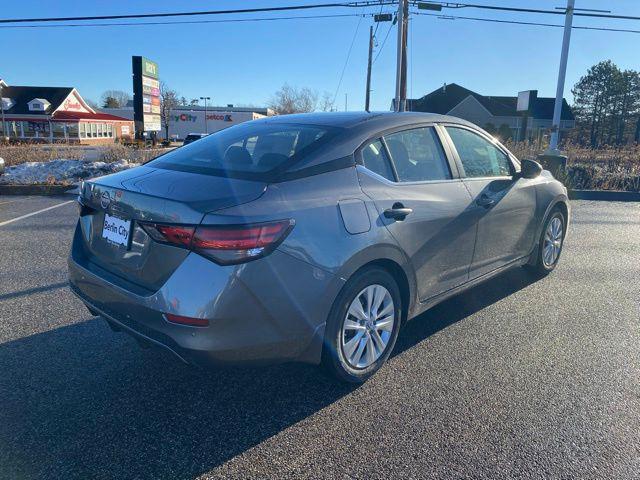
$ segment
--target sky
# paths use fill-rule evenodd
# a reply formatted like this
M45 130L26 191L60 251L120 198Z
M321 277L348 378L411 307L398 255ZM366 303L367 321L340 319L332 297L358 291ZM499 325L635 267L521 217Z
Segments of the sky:
M371 17L338 17L254 22L94 27L35 28L0 28L0 75L9 85L74 86L87 99L98 101L105 90L114 89L132 92L131 55L141 55L159 63L160 79L186 99L209 96L212 104L264 106L283 84L311 89L336 99L336 108L344 110L346 93L348 110L363 110L364 103L369 26L373 24ZM408 97L418 98L446 83L456 83L484 95L516 95L520 90L538 89L538 96L555 96L563 29L559 28L491 23L459 19L447 20L414 14L410 19ZM325 3L330 0L147 0L125 1L28 0L4 3L0 18L51 17L187 11ZM609 58L622 68L640 69L640 34L578 30L573 30L564 95L571 101L570 89L591 65ZM372 110L388 110L395 91L396 28L389 23L378 24L372 74ZM335 8L300 12L156 19L145 20L165 22L370 13L380 11L380 7L365 9ZM562 15L519 14L465 8L443 10L443 14L510 20L563 24ZM576 8L610 10L615 14L640 15L640 0L576 0ZM566 0L464 0L471 3L550 9L566 6ZM640 29L640 21L574 18L575 25ZM393 7L383 7L382 12L391 12Z

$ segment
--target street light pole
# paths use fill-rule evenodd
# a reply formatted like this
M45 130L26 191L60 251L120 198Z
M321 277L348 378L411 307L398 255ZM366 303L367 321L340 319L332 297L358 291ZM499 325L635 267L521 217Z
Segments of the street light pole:
M208 128L207 109L207 101L210 100L210 97L200 97L200 100L204 100L205 106L205 111L204 109L205 115L205 133L208 134Z
M558 142L561 119L562 106L563 102L563 96L568 56L570 41L575 0L567 0L567 4L565 20L564 31L559 70L556 94L553 117L549 149L548 153L558 154Z

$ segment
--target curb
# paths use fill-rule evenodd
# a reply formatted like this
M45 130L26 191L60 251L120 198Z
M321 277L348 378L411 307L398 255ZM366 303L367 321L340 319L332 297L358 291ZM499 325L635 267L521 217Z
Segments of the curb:
M0 186L0 195L62 195L67 193L72 194L77 194L77 186L73 185L9 185L5 184Z
M574 200L585 200L608 201L635 202L640 202L640 192L626 191L600 190L569 190L568 193L569 199Z

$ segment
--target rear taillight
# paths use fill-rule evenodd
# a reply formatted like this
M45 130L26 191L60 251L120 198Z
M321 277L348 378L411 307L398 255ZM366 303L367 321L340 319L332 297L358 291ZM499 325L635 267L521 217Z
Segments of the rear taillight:
M165 317L169 322L178 324L183 325L201 327L205 327L209 326L209 320L207 319L188 317L176 315L175 314L165 313Z
M262 257L273 251L284 239L294 225L294 221L290 219L271 222L239 225L203 225L197 226L169 225L146 223L141 224L144 229L154 240L190 249L219 263L224 265L240 263Z

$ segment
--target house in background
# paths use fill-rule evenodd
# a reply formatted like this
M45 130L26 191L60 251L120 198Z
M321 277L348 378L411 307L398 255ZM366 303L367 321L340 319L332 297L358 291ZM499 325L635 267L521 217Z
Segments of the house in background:
M128 140L134 136L134 121L114 115L98 112L91 108L73 87L57 87L11 86L0 80L0 94L2 113L0 120L0 137L7 137L12 141L53 142L63 142L95 145L113 143L118 139Z
M426 112L450 115L465 119L494 134L498 134L504 141L508 135L512 139L523 139L522 130L525 123L525 118L523 114L517 111L518 96L484 96L454 83L447 84L420 98L407 100L407 110L421 112ZM550 97L537 97L537 91L531 91L529 111L526 121L526 138L532 140L539 139L551 129L555 99ZM560 130L560 135L564 131L575 127L575 119L573 113L567 102L563 99Z

